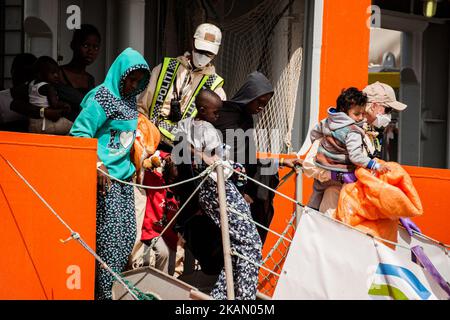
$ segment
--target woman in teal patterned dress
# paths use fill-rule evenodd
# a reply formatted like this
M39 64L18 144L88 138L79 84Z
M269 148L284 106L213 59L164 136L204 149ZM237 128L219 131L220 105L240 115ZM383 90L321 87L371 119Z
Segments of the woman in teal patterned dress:
M116 59L110 68L103 83L90 91L81 102L82 111L75 121L70 133L74 136L94 138L98 139L98 157L97 168L120 180L131 181L135 169L130 159L130 150L135 139L138 115L136 101L136 96L146 88L150 75L149 67L142 55L130 48L126 48ZM133 187L111 180L98 171L97 205L96 250L98 255L116 272L122 272L126 265L128 257L132 250L135 240L136 228ZM95 299L112 299L112 285L114 280L111 274L97 263L96 269Z

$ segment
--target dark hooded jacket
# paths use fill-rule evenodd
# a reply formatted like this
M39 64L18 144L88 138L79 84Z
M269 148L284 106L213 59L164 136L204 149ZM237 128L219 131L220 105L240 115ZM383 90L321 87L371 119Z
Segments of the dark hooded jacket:
M265 178L259 174L256 158L256 149L254 140L252 134L244 139L233 139L236 141L230 141L231 137L227 137L226 131L230 129L233 130L241 129L245 132L250 129L254 129L254 123L252 115L247 113L246 109L246 105L257 98L268 93L273 93L274 89L270 82L262 73L256 71L249 74L245 82L232 99L223 102L223 106L220 111L219 118L214 124L217 129L221 131L225 143L234 146L232 156L233 161L241 162L245 167L247 175L260 181L266 184L266 180L270 177ZM248 182L244 191L254 199L256 198L258 189L253 183ZM261 194L257 197L265 196Z

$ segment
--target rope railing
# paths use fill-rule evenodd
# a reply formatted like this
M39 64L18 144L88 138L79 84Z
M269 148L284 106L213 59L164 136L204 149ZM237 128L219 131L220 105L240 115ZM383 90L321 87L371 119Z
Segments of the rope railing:
M242 217L263 229L289 242L291 242L293 241L289 239L278 233L274 231L255 221L246 215L241 213L231 206L227 208L232 212Z
M111 179L116 181L122 184L128 185L144 189L157 190L166 189L185 184L194 181L198 180L203 177L208 175L212 171L211 168L214 164L207 168L197 176L173 184L160 186L151 186L139 184L134 183L121 180L98 168L96 169L100 172Z
M360 230L354 227L336 219L328 216L325 214L318 211L314 210L317 213L332 220L348 227L352 229L368 236L387 243L410 250L410 248L399 243L393 242L389 240L376 236L370 234L366 232ZM226 166L237 174L244 176L251 181L277 194L299 206L303 208L307 208L313 210L313 209L307 207L298 201L291 198L274 189L269 187L262 183L248 176L237 170L236 170L229 166ZM438 245L449 249L450 245L444 244L438 241L431 238L427 237L427 239L434 242Z
M170 188L201 179L200 183L158 236L152 240L152 242L143 255L145 255L149 250L153 249L157 242L173 223L184 208L198 191L209 176L210 173L218 166L226 167L232 170L237 174L244 177L262 187L301 207L302 214L317 214L379 241L387 243L411 251L410 247L367 233L334 218L305 206L298 201L282 193L275 189L271 188L239 171L221 161L218 161L211 165L197 176L174 184L154 187L127 182L116 178L112 176L100 169L97 170L111 179L121 183L145 189L161 189ZM240 215L261 228L275 235L279 238L262 262L262 264L245 257L231 248L231 254L239 257L266 271L271 275L278 277L280 274L264 266L271 259L274 265L273 269L281 269L280 264L285 260L292 239L287 238L288 231L292 228L295 230L294 220L296 216L294 211L291 217L282 233L279 233L258 223L240 212L231 206L227 206L230 212ZM15 173L32 191L60 222L63 225L69 230L71 237L61 242L65 243L71 240L75 240L97 260L101 266L105 268L125 289L129 293L133 299L145 299L137 288L124 280L121 276L109 267L82 238L79 233L75 232L56 212L36 190L20 173L11 163L0 154L1 157ZM445 249L446 253L450 249L450 245L442 243L423 234L414 231L414 235L430 241ZM276 251L281 257L280 261L276 261L272 258ZM282 244L286 247L286 251L280 251L279 248ZM264 279L269 280L267 275ZM287 174L287 179L291 176Z
M68 229L71 235L67 240L61 240L64 244L71 240L75 240L95 258L103 268L104 268L125 288L136 301L140 298L136 295L133 291L114 270L111 269L95 252L82 238L79 233L74 231L60 216L48 203L39 193L22 175L14 166L14 165L0 154L0 156L15 173L39 199L50 211L59 221L66 229Z
M275 235L279 238L275 245L271 249L264 259L262 265L238 253L232 248L231 253L253 264L263 270L267 271L269 274L263 277L265 281L270 280L268 276L273 275L279 278L279 274L273 270L277 269L281 273L281 264L286 258L292 239L288 239L286 236L291 227L295 230L294 221L296 217L295 212L292 215L283 233L279 233L258 223L249 217L239 212L231 206L228 206L229 211L247 219L251 222L263 229ZM196 189L181 208L159 236L155 238L151 245L146 252L155 246L155 244L176 218L186 204L200 188L203 183L207 178L209 173L218 165L229 168L239 175L240 175L257 184L301 207L302 212L309 214L318 214L326 218L344 225L349 228L379 241L387 243L407 250L411 250L410 247L364 232L343 222L328 216L322 213L307 207L298 201L282 193L275 189L271 188L239 171L234 169L223 162L219 161L196 177L189 179L191 181L196 180L204 176L204 178ZM429 240L442 247L448 250L449 246L420 233L414 232L416 235ZM274 266L272 270L263 265L267 264L269 259L270 259ZM281 258L277 261L272 257L276 251ZM281 184L279 186L286 182L287 180L292 174L288 174ZM281 245L285 247L284 251L279 250ZM158 188L169 187L170 186L163 186ZM210 168L209 172L206 171ZM189 182L188 180L183 183Z
M124 288L131 296L135 300L149 299L146 294L143 293L137 288L124 279L105 262L83 239L80 234L72 229L50 205L41 195L15 167L10 161L0 154L0 156L14 172L40 200L70 233L70 237L65 240L60 240L64 244L72 240L76 240L86 251L94 257L96 261L112 275ZM199 185L199 186L184 205L182 206L177 214L179 214L189 200L190 200L207 178L209 173L214 169L217 164L213 164L206 169L198 176L169 186L163 186L163 188L170 188L168 187L179 185L205 177L203 180ZM112 176L99 169L100 172L121 183L130 184L130 183L123 181ZM171 225L169 223L164 231ZM160 186L156 189L162 189Z
M208 177L208 175L206 175L196 188L191 194L185 202L180 208L177 212L167 224L166 226L161 232L158 236L153 239L152 240L151 245L146 249L142 255L143 256L145 256L151 250L156 246L156 244L159 240L169 228L175 221L178 216L184 208L190 201L198 191L204 183ZM204 171L203 172L209 171L210 172L216 168L217 164L213 164Z

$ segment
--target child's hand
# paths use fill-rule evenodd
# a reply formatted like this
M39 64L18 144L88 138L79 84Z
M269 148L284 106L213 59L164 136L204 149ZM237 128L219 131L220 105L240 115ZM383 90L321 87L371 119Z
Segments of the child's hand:
M67 103L63 103L62 105L63 113L64 115L68 115L69 114L71 110L71 106Z
M60 101L58 101L58 102L55 109L61 109L63 113L64 112L69 112L71 109L70 105L67 103Z
M45 118L55 122L58 120L63 116L62 111L61 109L57 109L50 107L44 109L44 116Z
M384 164L382 166L380 163L379 169L378 167L377 172L381 173L382 174L386 173L392 170L388 167L388 166Z
M213 157L207 156L207 155L203 153L202 156L203 160L207 165L211 165L215 163L217 161L222 159L219 156L215 155L211 156Z
M166 184L173 184L176 180L178 176L178 172L177 168L175 164L172 160L170 155L165 158L165 166L163 174Z
M111 181L109 177L105 175L101 172L97 170L97 186L99 191L104 195L106 194L106 192L110 190L111 186ZM101 170L107 174L109 174L108 170L104 164L102 163L99 168Z

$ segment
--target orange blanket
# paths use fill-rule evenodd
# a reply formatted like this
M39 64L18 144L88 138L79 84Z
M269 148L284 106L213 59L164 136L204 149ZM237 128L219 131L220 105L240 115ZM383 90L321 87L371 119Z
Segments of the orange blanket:
M380 175L364 168L358 168L355 173L358 179L355 183L347 184L341 189L338 205L335 214L336 219L355 227L365 232L393 241L397 241L398 219L402 217L413 217L423 215L422 203L409 175L398 163L392 162L387 163L391 171Z
M148 118L141 114L139 114L138 119L138 124L136 134L136 138L133 147L131 158L134 164L136 169L137 179L138 183L142 183L144 175L143 164L144 160L155 153L157 149L160 142L160 134L159 130Z

